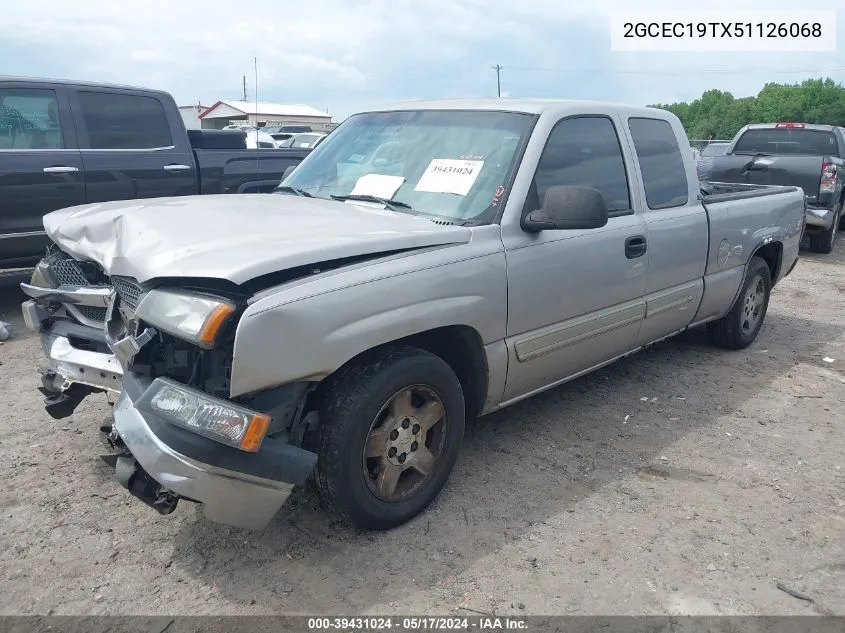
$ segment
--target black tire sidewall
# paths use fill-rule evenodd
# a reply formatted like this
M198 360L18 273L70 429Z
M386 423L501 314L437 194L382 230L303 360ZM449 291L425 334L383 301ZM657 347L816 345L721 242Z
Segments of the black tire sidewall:
M465 424L464 398L460 383L448 364L438 357L422 350L408 350L397 359L382 363L378 361L378 369L360 373L360 379L367 382L355 388L356 398L345 409L342 417L335 415L330 406L320 424L339 425L327 442L322 442L318 465L332 481L333 504L359 524L375 528L388 528L405 522L420 512L437 497L451 474L461 448ZM432 389L441 397L447 415L447 426L444 453L437 459L437 470L412 497L396 502L387 502L377 498L366 484L363 466L363 450L371 426L381 408L394 394L411 385L422 385ZM335 393L335 397L343 398L343 393ZM352 382L357 381L353 373Z
M766 316L772 288L771 272L766 262L758 257L754 257L750 263L743 285L735 306L733 317L736 335L744 347L751 344L756 338L763 325ZM744 299L751 285L758 274L762 277L765 289L765 298L760 319L755 328L747 333L742 330Z

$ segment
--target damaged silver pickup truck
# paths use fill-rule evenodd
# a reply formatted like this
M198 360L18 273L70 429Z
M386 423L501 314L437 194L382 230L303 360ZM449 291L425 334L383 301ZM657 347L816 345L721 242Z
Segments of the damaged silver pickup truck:
M796 265L805 212L805 197L799 188L699 182L682 125L673 114L655 109L576 101L460 100L419 103L353 115L285 178L274 196L220 195L111 202L59 210L45 217L44 227L55 245L22 289L32 298L22 305L27 324L41 333L47 359L42 388L50 415L66 418L89 393L109 391L117 396L108 433L117 477L131 493L165 515L182 499L200 503L208 519L235 526L261 528L275 516L293 487L313 478L326 503L364 528L389 529L421 513L442 489L458 458L466 421L560 384L693 326L706 325L716 345L737 350L753 343L764 321L771 290Z

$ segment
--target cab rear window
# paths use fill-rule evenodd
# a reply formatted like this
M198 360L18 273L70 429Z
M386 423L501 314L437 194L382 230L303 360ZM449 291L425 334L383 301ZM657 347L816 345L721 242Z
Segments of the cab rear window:
M739 139L734 148L734 153L793 154L839 156L836 139L833 133L829 131L794 128L774 128L770 129L757 129L747 130Z

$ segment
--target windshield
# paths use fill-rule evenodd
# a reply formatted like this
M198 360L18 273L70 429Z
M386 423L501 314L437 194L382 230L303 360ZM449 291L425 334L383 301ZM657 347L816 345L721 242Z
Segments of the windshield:
M755 129L746 131L737 142L732 152L737 153L794 154L825 155L838 156L838 150L835 137L831 131L811 130L796 128L771 128L769 129Z
M510 180L518 156L536 118L532 115L493 111L419 110L359 114L349 118L321 143L282 184L317 197L356 195L375 196L411 206L401 211L442 217L455 221L489 222L498 210L497 202Z

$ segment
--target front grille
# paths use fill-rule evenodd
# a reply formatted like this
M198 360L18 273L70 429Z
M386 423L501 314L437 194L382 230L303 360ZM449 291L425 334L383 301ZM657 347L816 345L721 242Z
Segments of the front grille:
M76 309L87 319L91 321L101 322L105 321L107 310L106 308L87 306L75 306Z
M89 282L82 270L75 260L69 257L54 260L50 266L50 270L55 276L60 285L89 286Z
M133 312L137 307L141 293L141 287L130 278L120 277L112 277L111 282L122 302L126 304Z

